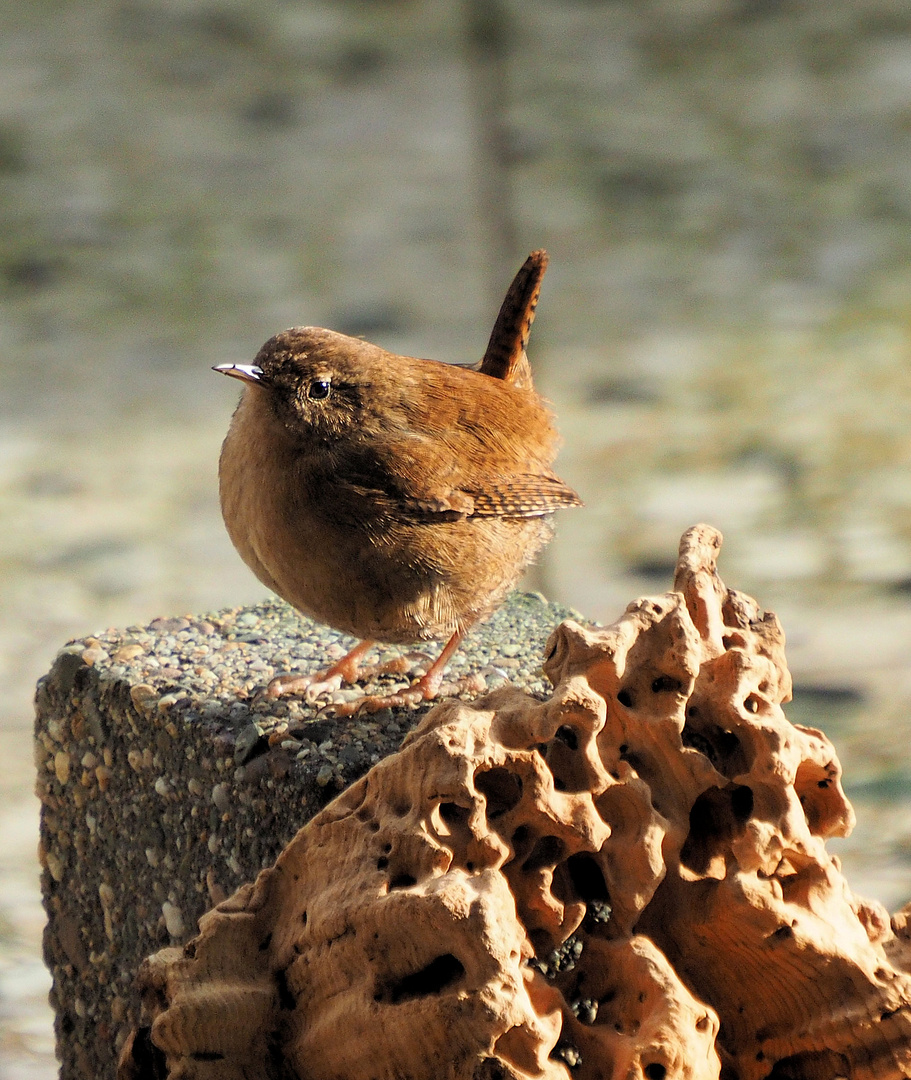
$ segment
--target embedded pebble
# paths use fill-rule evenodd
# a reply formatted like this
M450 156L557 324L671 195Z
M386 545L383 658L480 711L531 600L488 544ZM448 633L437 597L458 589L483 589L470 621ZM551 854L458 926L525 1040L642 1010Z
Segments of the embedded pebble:
M59 751L55 754L54 761L54 771L58 781L62 785L66 785L68 781L70 773L70 758L66 751Z
M113 654L113 660L118 663L126 663L144 654L145 650L142 645L135 643L126 644L115 650Z
M165 901L161 906L162 914L164 918L166 929L171 937L177 939L181 938L185 932L185 925L180 909L168 901Z
M190 625L189 620L181 617L173 618L159 618L152 621L149 626L149 630L159 634L167 634L184 629Z
M234 761L239 765L244 764L253 754L258 747L263 737L263 730L258 724L250 724L237 735L235 743Z
M58 858L54 852L48 851L45 855L45 862L52 877L59 884L63 879L63 862Z
M133 703L137 709L142 710L148 707L150 702L156 700L158 695L152 686L144 683L140 683L130 688L130 696ZM147 664L154 663L157 667L157 661L153 658L147 658Z
M212 801L218 810L224 813L230 808L231 803L228 785L224 783L219 783L213 786L211 796Z
M338 690L329 695L329 700L334 703L348 703L359 699L365 697L365 693L362 687L352 687L345 689Z

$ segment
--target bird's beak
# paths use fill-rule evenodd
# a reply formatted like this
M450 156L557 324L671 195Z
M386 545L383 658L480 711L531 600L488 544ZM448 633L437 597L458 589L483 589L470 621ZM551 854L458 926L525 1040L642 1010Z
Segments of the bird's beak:
M214 366L212 370L241 380L248 383L255 384L261 384L263 373L262 369L255 365L238 363L228 363Z

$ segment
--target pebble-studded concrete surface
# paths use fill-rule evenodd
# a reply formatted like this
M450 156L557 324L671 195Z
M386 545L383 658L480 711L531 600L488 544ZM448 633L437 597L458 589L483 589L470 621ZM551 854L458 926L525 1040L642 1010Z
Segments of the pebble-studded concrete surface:
M63 1078L90 1080L113 1072L122 1043L141 1020L134 975L143 959L165 945L186 943L202 913L268 867L305 821L398 745L431 705L343 718L327 715L326 708L396 687L396 677L365 677L364 685L321 697L311 705L296 697L269 702L260 692L276 670L318 672L353 643L299 616L284 603L274 602L187 619L176 617L73 641L64 647L38 689L35 757L42 808L42 889L50 920L44 955L52 969ZM550 688L540 668L550 630L572 613L533 594L514 593L492 619L472 633L451 666L451 677L470 674L494 689L507 681L543 698Z
M701 519L725 532L720 573L783 618L798 692L791 716L823 726L838 746L860 823L843 851L851 884L895 906L911 894L911 754L907 737L911 630L911 343L911 11L899 0L763 3L734 0L593 4L565 0L318 2L257 6L241 0L65 0L61 4L0 4L0 874L0 1079L41 1080L54 1074L37 890L30 703L34 684L69 638L253 602L263 595L230 548L217 514L215 462L236 389L207 371L210 364L251 357L265 338L286 325L311 322L363 335L392 350L465 362L481 355L508 276L533 246L552 253L530 353L540 384L555 402L566 444L558 469L587 502L565 516L533 587L606 622L634 596L666 589L679 533ZM472 9L505 16L497 49L477 49L467 23Z

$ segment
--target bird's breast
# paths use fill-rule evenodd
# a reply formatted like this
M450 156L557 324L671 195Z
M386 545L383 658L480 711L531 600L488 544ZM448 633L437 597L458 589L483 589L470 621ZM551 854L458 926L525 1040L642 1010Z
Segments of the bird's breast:
M221 505L228 533L245 562L263 583L303 613L353 636L403 644L442 638L487 616L502 600L525 567L552 534L550 519L464 518L449 521L441 515L414 520L395 512L395 503L381 494L374 500L367 489L356 493L332 470L330 457L288 443L282 432L264 421L257 398L246 392L223 445L220 466Z

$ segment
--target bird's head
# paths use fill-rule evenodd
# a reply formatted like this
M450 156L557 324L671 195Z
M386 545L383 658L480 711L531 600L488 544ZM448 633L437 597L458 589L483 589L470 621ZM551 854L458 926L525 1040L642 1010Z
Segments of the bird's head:
M251 393L264 395L274 415L293 439L305 443L329 443L360 427L371 398L374 354L382 351L359 339L317 327L295 327L275 335L262 346L252 364L232 363L217 365L213 370L241 380Z

